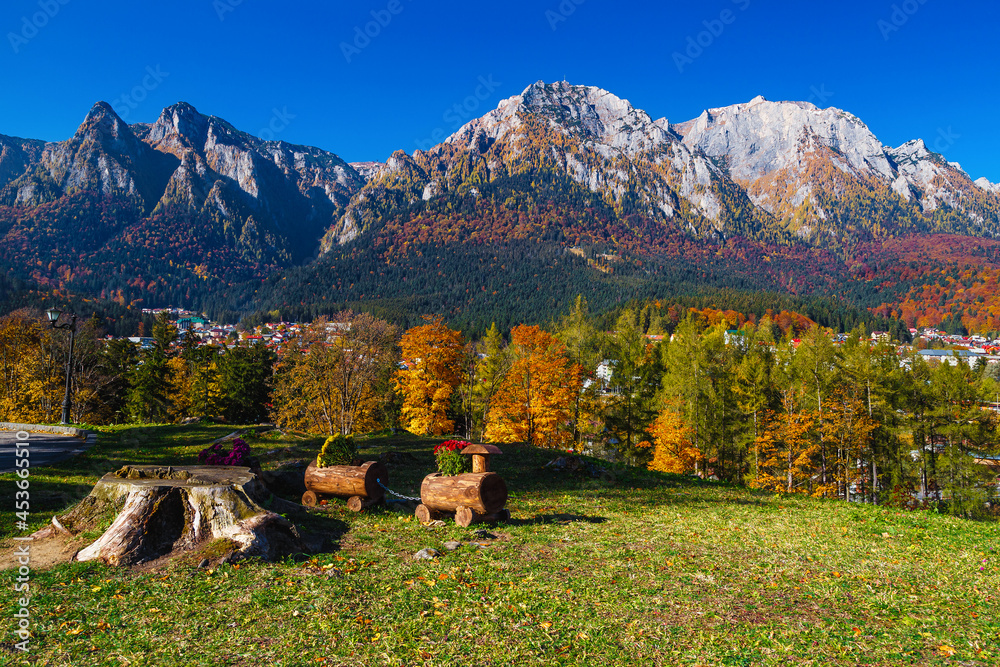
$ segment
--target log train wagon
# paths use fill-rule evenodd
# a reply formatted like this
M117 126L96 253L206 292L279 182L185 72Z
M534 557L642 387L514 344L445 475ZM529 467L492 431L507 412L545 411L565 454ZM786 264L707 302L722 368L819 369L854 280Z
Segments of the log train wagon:
M425 477L421 485L421 504L416 508L415 515L422 523L432 520L444 513L454 513L456 524L466 527L474 523L505 521L510 518L510 512L504 508L508 495L506 484L500 475L489 471L489 457L502 452L493 445L472 445L462 449L462 454L472 456L473 472L450 476L443 476L437 472Z
M368 507L384 502L385 494L384 485L388 485L388 473L384 464L376 461L370 461L357 465L347 465L318 467L315 460L310 463L305 472L304 480L307 491L303 494L302 504L311 507L318 505L325 497L335 497L348 498L347 507L353 511L360 511Z

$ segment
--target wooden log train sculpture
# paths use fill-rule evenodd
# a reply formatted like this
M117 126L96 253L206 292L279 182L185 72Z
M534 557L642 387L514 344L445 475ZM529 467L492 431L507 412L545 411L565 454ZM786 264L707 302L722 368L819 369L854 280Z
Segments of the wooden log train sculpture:
M353 511L359 512L366 508L384 502L385 496L384 484L388 483L388 471L383 463L375 461L370 461L357 465L341 465L318 467L315 459L306 469L304 479L307 490L302 497L302 504L313 508L327 497L338 497L347 498L347 507Z
M472 457L472 472L447 477L435 472L422 479L419 503L414 514L422 523L453 514L457 524L466 527L475 523L504 521L510 519L510 512L504 507L508 497L507 487L501 476L489 470L489 456L502 453L495 445L468 445L461 453ZM369 461L359 465L345 465L318 467L315 459L306 469L304 479L307 490L302 497L302 504L312 508L328 497L347 498L347 508L359 512L371 506L385 502L385 486L388 482L388 471L382 462Z
M501 476L489 471L489 457L493 454L501 454L500 449L492 445L470 445L463 448L461 454L472 456L473 472L450 476L443 476L437 472L425 477L421 485L421 503L415 510L415 517L422 522L431 521L447 513L453 513L457 524L466 527L475 523L505 521L510 518L510 512L504 508L508 495L506 485Z

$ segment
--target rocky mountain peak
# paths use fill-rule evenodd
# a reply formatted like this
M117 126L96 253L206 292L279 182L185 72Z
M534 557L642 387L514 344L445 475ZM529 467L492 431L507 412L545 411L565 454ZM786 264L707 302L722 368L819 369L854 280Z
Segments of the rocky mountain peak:
M397 150L390 156L386 162L369 181L370 184L377 184L381 186L391 186L397 184L416 184L425 182L428 178L426 171L421 167L415 159L402 150Z
M539 81L525 88L521 94L501 101L496 109L468 123L444 142L481 152L494 142L522 131L524 124L532 119L545 121L551 130L617 151L632 154L656 148L678 140L672 133L666 120L653 121L647 113L634 107L628 102L603 89L593 86L572 85L566 82L547 83Z
M896 148L892 148L886 149L897 163L903 163L914 162L923 159L929 158L935 155L927 147L923 139L915 139L907 142Z
M753 180L777 171L799 168L802 154L823 147L830 149L842 158L841 167L857 174L879 174L884 178L893 177L893 170L885 156L883 146L866 125L853 115L833 107L821 110L809 102L771 102L758 95L751 102L707 110L696 119L677 125L674 129L684 137L684 143L713 157L725 157L733 176L742 180Z
M668 141L665 121L657 123L644 111L634 107L627 101L599 87L573 85L566 82L547 84L537 81L520 94L520 105L525 111L545 116L552 122L571 132L580 134L584 139L630 152L645 150L662 144Z
M119 118L109 103L102 101L95 103L85 118L83 125L94 123L106 122L109 119Z
M992 183L985 177L980 178L975 180L974 183L979 188L992 193L1000 195L1000 184L996 184Z
M95 104L88 113L82 124L78 128L74 138L80 139L89 136L103 143L110 141L125 141L135 146L136 140L129 126L122 120L108 103L102 101Z
M184 149L197 148L203 147L207 141L209 122L208 118L197 111L195 107L185 102L180 102L164 109L146 134L146 141L159 150L176 153Z

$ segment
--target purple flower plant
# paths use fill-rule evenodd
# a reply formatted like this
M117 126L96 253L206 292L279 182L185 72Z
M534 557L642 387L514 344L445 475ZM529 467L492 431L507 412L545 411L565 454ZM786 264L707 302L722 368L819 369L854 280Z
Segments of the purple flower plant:
M231 466L242 466L247 465L251 452L249 445L242 439L236 438L230 451L226 450L222 443L218 443L203 450L199 453L198 458L200 463L208 465Z

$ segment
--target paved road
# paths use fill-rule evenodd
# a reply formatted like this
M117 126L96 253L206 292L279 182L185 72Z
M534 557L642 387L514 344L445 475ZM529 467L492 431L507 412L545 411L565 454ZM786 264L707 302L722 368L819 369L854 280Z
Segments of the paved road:
M31 433L28 440L30 455L30 467L34 468L55 463L68 458L82 451L85 447L85 441L78 437L46 433ZM15 471L15 451L16 433L9 431L0 431L0 473Z

